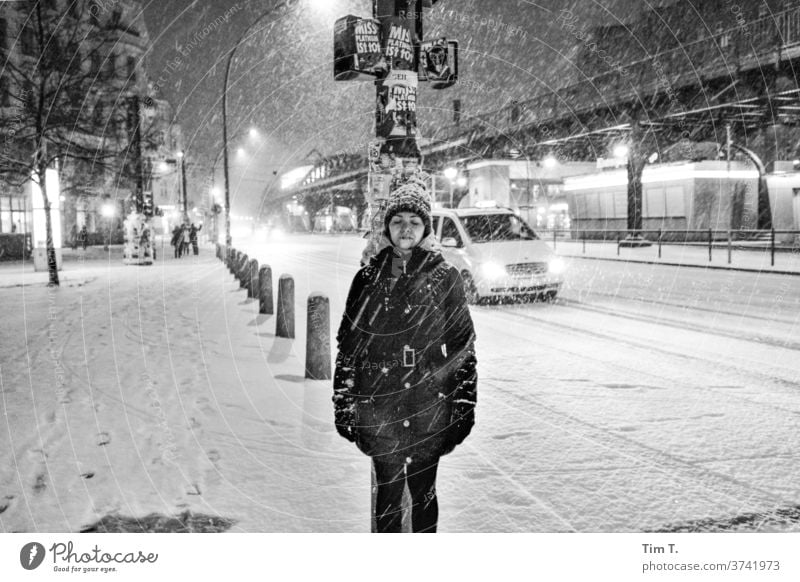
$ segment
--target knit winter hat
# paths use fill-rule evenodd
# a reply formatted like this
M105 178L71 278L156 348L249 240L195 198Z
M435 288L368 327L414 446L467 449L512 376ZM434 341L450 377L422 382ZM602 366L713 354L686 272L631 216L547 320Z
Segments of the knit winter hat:
M420 179L411 178L406 183L399 187L390 194L389 200L385 215L385 231L388 237L389 230L388 226L392 217L401 212L412 212L421 218L425 227L423 238L428 236L432 232L430 215L431 207L431 197L424 183Z

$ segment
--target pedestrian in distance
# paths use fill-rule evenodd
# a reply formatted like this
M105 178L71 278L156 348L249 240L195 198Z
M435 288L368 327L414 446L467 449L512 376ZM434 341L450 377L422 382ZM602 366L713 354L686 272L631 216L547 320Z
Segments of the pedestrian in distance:
M195 256L199 254L198 241L198 233L202 228L202 224L199 228L192 222L190 229L189 238L190 236L190 242Z
M385 215L383 239L376 255L354 277L337 337L338 351L333 384L336 431L373 459L377 485L375 516L378 532L400 532L403 487L407 483L412 498L411 519L413 532L436 532L438 519L436 476L440 458L454 450L468 435L473 427L477 387L475 335L460 273L441 256L431 231L430 196L423 182L412 178L392 192Z
M181 249L181 256L187 255L189 254L190 238L190 229L188 224L184 223L182 230L181 240L182 244Z
M84 251L86 250L88 242L88 233L86 225L84 224L78 234L78 239Z
M172 232L171 240L171 244L174 248L174 258L180 258L181 254L182 242L182 228L178 225L176 225Z

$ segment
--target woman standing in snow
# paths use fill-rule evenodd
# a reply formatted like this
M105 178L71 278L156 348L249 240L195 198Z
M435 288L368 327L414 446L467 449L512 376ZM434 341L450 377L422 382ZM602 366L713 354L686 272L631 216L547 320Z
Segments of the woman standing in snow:
M338 432L372 458L377 481L376 520L378 532L400 532L403 486L407 481L412 499L412 527L414 532L436 532L438 511L435 483L439 459L464 440L474 424L477 380L474 330L459 272L434 249L430 215L430 197L422 182L411 180L391 194L385 217L385 246L354 278L337 338L339 350L334 379L335 422Z

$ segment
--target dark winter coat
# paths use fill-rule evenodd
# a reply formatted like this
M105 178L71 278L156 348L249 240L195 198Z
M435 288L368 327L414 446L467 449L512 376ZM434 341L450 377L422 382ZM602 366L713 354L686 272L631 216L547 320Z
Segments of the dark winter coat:
M339 350L334 378L334 396L337 430L370 456L394 462L415 462L447 454L468 435L474 422L477 380L473 325L465 298L461 276L439 253L419 247L414 248L403 273L392 278L392 260L396 252L391 246L384 249L356 274L351 287L337 338Z

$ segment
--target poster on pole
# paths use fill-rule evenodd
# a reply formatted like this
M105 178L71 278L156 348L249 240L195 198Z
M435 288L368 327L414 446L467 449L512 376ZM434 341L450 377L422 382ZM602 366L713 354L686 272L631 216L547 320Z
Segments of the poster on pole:
M387 63L381 45L381 26L377 20L360 18L352 15L348 15L336 21L334 28L334 79L338 81L361 80L373 80L387 71Z
M384 139L399 137L410 137L416 139L417 135L417 121L416 110L418 87L418 78L416 72L399 70L391 70L383 82L377 96L377 136Z

